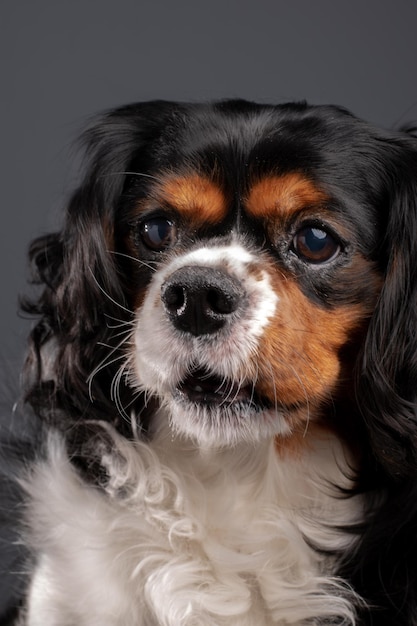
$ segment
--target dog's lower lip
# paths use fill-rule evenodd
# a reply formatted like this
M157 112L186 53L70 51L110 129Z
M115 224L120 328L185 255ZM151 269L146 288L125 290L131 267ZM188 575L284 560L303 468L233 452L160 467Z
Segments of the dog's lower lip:
M238 403L257 404L252 384L242 385L236 382L213 375L209 374L203 370L198 369L189 374L178 386L176 390L177 394L191 402L209 405L228 405Z

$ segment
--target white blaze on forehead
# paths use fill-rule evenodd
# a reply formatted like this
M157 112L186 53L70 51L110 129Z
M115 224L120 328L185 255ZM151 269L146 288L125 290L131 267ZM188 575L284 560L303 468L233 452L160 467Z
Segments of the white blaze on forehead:
M241 246L236 244L228 246L202 247L197 249L181 257L181 265L189 263L196 264L200 263L206 265L215 265L225 261L239 262L243 264L248 264L255 261L255 257Z

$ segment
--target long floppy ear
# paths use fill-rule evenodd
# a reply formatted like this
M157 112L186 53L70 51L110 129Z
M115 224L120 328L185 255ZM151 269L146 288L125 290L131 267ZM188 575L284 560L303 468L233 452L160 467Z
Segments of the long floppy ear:
M65 223L61 232L39 238L32 243L30 253L35 282L44 286L38 301L23 302L23 309L40 318L31 335L28 356L24 370L24 384L26 388L26 399L43 419L66 422L70 418L106 419L111 414L117 418L117 410L110 391L112 382L122 362L123 352L116 347L121 343L120 330L132 317L126 301L123 280L115 253L115 219L117 208L131 165L146 148L147 143L158 135L166 117L172 113L173 105L166 102L151 102L121 108L104 115L82 136L86 154L83 180L71 199L67 210ZM131 402L128 389L122 380L119 387L117 398L122 404Z
M389 187L387 215L381 245L381 258L385 273L385 280L376 310L371 320L358 373L357 394L360 408L369 432L374 453L389 474L395 477L415 474L417 470L417 140L405 136L402 140L399 136L386 147L386 154L394 155L395 165L387 168L385 176Z

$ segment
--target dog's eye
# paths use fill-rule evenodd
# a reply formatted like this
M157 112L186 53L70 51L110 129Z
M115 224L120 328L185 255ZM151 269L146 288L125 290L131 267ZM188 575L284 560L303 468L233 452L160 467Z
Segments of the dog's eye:
M293 249L299 258L312 264L322 264L330 261L337 257L341 249L340 242L332 235L321 228L311 226L307 226L299 230L294 237L293 242Z
M156 217L147 220L141 223L139 229L139 236L145 246L154 251L161 251L170 247L176 242L177 236L177 230L173 221L163 217Z

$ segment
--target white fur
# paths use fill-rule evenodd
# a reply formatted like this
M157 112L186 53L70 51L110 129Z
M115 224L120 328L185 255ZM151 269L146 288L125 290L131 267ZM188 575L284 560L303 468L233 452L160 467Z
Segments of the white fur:
M114 452L101 460L111 476L105 492L84 483L69 462L62 442L57 436L50 439L48 460L38 464L26 485L33 499L28 515L32 529L29 541L41 557L31 590L28 613L28 626L278 626L315 624L325 616L333 624L354 624L354 593L332 575L336 563L309 547L312 542L320 547L345 549L353 539L335 530L336 525L356 522L362 516L362 500L358 497L347 500L338 498L333 485L350 486L345 473L349 462L339 443L330 437L315 441L300 458L281 457L271 440L255 447L246 444L223 450L199 449L186 439L173 438L167 426L167 416L160 416L161 427L151 443L128 442L106 425L114 441Z

